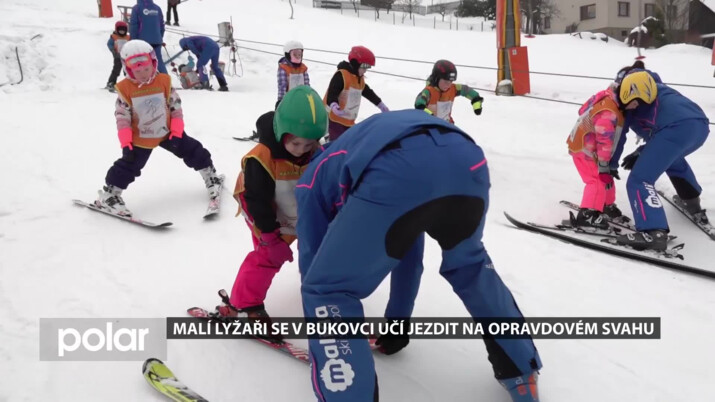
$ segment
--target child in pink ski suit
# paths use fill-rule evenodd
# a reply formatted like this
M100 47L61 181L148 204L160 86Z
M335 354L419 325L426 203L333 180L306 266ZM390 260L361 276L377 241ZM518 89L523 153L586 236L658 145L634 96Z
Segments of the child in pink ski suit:
M317 92L308 86L298 86L287 93L275 112L267 112L256 121L256 128L260 138L258 144L244 156L241 163L242 169L237 181L234 197L239 203L241 212L251 230L254 249L250 251L241 265L231 292L229 305L218 306L219 313L224 316L248 318L270 322L263 303L273 278L285 262L293 261L293 254L289 246L296 240L297 204L294 191L297 181L306 169L312 154L319 146L318 140L327 133L327 113Z
M614 150L622 131L624 120L623 114L619 109L615 94L610 88L597 93L581 106L579 110L579 117L567 140L568 148L578 171L585 185L584 191L578 215L576 219L576 225L583 227L595 227L599 229L608 229L608 223L601 214L606 214L608 218L616 218L622 216L615 204L615 194L614 177L618 178L617 171L612 171L609 165Z

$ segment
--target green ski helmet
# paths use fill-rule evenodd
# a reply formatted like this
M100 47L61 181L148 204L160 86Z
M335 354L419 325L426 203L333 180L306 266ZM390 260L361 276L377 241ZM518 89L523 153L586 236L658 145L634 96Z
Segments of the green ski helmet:
M318 140L326 135L328 120L328 115L322 100L319 94L309 86L303 85L295 88L286 93L276 110L273 123L275 136L278 142L281 142L283 135L288 133L298 137L315 140Z

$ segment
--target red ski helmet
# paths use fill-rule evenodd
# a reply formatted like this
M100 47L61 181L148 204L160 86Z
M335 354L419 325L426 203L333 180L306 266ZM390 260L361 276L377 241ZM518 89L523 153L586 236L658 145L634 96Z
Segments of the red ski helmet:
M122 21L117 21L115 24L115 31L120 29L121 28L125 28L123 29L128 30L128 26L126 22Z
M363 46L354 46L349 53L348 57L349 61L356 60L357 65L367 64L374 67L375 65L375 57L373 53L367 48Z

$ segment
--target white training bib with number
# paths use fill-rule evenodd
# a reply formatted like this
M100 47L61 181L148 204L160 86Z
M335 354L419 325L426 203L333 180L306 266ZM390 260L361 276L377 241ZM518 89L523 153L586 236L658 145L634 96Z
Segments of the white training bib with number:
M117 52L120 52L122 48L127 42L127 40L123 39L119 39L115 41L115 48Z
M132 98L132 107L138 119L139 136L142 138L160 138L168 134L170 130L167 126L167 110L165 98L162 92L155 94L140 96Z
M362 89L350 88L347 91L347 99L346 104L344 110L347 114L346 118L352 120L356 119L359 111L362 95Z
M288 90L289 89L290 90L299 86L305 85L304 76L301 72L300 74L289 74Z
M450 115L452 108L453 102L449 101L438 101L437 104L437 112L436 116L444 120L449 121Z
M277 208L276 209L276 218L280 225L280 233L287 235L296 235L297 211L297 201L295 195L295 187L297 183L297 180L276 180L275 185L275 200Z

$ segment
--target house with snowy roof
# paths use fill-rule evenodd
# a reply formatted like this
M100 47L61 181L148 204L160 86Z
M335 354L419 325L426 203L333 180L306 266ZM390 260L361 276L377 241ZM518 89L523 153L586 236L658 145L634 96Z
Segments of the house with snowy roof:
M550 0L557 11L545 16L542 24L545 33L562 33L575 30L580 31L599 32L620 40L625 40L635 28L639 27L645 18L656 17L657 12L664 17L665 28L672 31L682 32L683 40L689 24L690 0ZM704 0L710 3L715 0Z
M713 48L715 36L715 0L694 0L690 2L689 25L688 37L690 42L695 43L699 43L704 46Z

